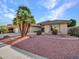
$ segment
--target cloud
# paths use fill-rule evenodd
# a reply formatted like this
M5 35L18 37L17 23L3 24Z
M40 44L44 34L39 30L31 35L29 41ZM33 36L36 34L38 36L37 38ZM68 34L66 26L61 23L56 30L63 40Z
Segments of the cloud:
M14 1L12 0L9 1L10 3L14 3Z
M6 1L8 0L3 0L4 3L8 2Z
M12 20L13 19L16 13L14 9L10 8L9 9L6 3L2 3L0 0L1 3L0 6L1 4L0 8L0 12L1 16L0 17L0 21L1 19L5 19ZM6 2L8 0L2 0Z
M1 23L5 24L6 22L6 24L11 23L14 17L15 17L16 11L17 10L13 9L13 7L8 5L15 5L14 6L18 3L17 2L16 0L9 0L11 1L7 0L0 0L0 23ZM9 3L10 4L8 4L8 3ZM5 20L5 21L4 22L4 20Z
M10 13L6 13L8 14L4 14L4 16L10 19L13 19L15 15L16 14Z
M16 13L14 9L9 9L9 12L14 13Z
M55 9L49 10L49 14L44 17L44 19L52 20L53 19L58 19L62 17L63 15L64 17L65 12L71 8L76 5L76 2L65 2L67 3L63 3L62 5Z
M50 9L54 8L57 4L59 0L41 0L39 4L44 7L48 9Z
M9 0L10 3L15 5L19 4L17 2L19 1L17 0L18 1L14 0Z
M2 3L0 7L5 10L5 9L9 9L7 7L7 5L3 4Z
M51 11L53 15L53 19L57 19L62 16L63 16L66 11L71 8L76 4L74 3L66 3L60 6L60 7L55 10L53 10Z
M15 10L11 9L8 9L6 12L5 10L4 17L9 19L12 20L15 16L16 13Z

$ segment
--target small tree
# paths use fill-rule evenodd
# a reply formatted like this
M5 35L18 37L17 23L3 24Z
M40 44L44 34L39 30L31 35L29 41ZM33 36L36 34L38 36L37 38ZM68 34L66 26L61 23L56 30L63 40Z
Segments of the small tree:
M0 29L1 33L8 33L9 31L7 27L8 26L0 26Z
M68 27L72 27L76 25L76 20L72 19L69 20L71 21L68 25Z
M58 30L55 28L51 28L52 32L52 34L57 35L58 34Z

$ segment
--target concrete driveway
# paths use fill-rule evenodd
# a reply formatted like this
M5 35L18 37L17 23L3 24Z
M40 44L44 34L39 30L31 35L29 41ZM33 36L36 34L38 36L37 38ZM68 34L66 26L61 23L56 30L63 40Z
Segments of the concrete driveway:
M3 38L5 36L17 36L21 34L18 33L3 33L5 34L0 34L0 38Z
M20 49L18 48L16 48L12 46L1 43L0 44L0 58L5 59L48 59L43 57L42 57L31 53Z

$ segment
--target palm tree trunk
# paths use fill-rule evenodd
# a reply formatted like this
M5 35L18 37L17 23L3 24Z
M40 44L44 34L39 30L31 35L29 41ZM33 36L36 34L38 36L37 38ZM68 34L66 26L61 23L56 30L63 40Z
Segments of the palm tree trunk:
M26 23L22 22L22 37L26 36L24 34L24 24Z
M21 24L19 24L19 29L21 33Z
M19 24L19 28L21 36L22 36L22 24Z
M27 36L25 34L27 30L27 26L28 26L25 22L24 27L24 35Z
M28 32L30 27L30 24L28 24L26 30L25 34L26 36Z

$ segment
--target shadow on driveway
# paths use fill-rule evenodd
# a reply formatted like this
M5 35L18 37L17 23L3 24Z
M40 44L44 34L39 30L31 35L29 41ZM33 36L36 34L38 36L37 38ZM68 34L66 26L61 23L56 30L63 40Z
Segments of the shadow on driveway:
M7 45L0 42L0 48L5 46Z

